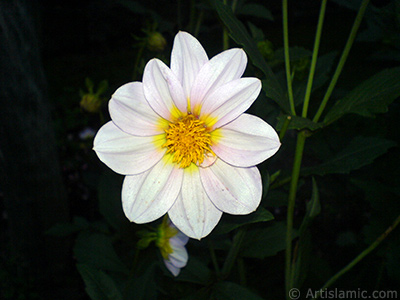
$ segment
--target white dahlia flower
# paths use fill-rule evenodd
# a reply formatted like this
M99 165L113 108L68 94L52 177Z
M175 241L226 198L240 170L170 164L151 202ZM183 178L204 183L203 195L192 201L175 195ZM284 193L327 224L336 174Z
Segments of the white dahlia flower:
M128 219L137 223L146 223L156 220L167 213L174 225L187 236L199 239L209 234L219 221L223 212L237 215L250 213L256 210L261 200L262 190L261 177L256 165L275 154L281 145L275 130L260 118L244 113L256 99L261 89L261 81L256 78L241 78L247 65L246 53L240 49L232 49L222 52L209 60L205 51L197 39L185 32L179 32L175 38L171 56L171 68L158 59L151 59L145 67L142 82L128 83L117 89L109 103L109 109L112 121L105 124L95 136L94 149L101 161L116 172L125 175L122 191L123 209Z

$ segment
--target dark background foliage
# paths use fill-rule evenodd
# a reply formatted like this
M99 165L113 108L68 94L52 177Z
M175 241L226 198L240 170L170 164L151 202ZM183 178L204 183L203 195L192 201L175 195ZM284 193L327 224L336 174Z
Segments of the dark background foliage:
M90 78L96 86L103 80L108 80L108 87L103 96L107 100L120 85L133 80L140 80L145 61L157 56L168 63L173 38L178 30L196 31L195 14L204 13L197 36L211 57L222 50L222 24L216 11L208 1L131 1L127 0L49 1L4 0L0 2L0 93L1 97L0 128L0 298L9 299L90 299L85 290L93 276L104 285L110 287L107 274L111 274L124 295L131 295L129 299L246 299L284 299L284 243L287 194L287 185L268 188L266 183L262 206L274 215L274 221L249 225L238 263L225 282L215 280L207 248L214 248L218 262L222 265L233 235L229 225L252 220L224 218L213 234L202 242L189 241L188 248L190 258L188 266L176 282L162 267L159 255L154 247L142 254L135 275L130 274L139 226L128 223L121 210L119 196L122 177L114 174L101 164L92 150L92 140L79 137L83 130L89 128L95 131L109 118L105 101L100 114L91 114L80 107L80 91L86 92L85 78ZM305 171L301 180L296 204L295 225L299 228L311 197L312 174L318 184L321 212L315 219L309 231L306 265L302 270L298 283L305 288L319 289L326 280L363 250L389 226L400 212L399 149L399 103L394 100L387 111L370 118L350 113L322 130L316 130L307 142L303 164ZM398 66L400 60L399 25L399 1L372 1L373 9L369 8L330 105L368 78L386 68ZM400 284L400 234L395 231L383 244L336 284L343 289L397 289ZM337 58L345 43L360 1L338 1L329 1L320 52L327 60L320 78L332 74ZM266 6L273 19L237 12L238 18L249 28L255 25L272 44L276 54L269 62L277 76L283 80L282 63L279 59L282 45L281 1L246 1ZM320 2L311 1L289 1L290 45L312 49ZM277 155L260 165L264 181L277 170L282 170L281 178L289 174L292 165L295 131L289 130ZM139 60L140 39L147 38L142 29L149 29L154 23L168 42L162 52L153 52L145 48ZM250 110L278 128L279 107L263 93ZM323 87L314 91L310 107L310 112L315 112L324 91ZM342 152L349 158L333 165L322 165ZM294 83L300 85L306 81L308 70L306 66L303 74L299 71ZM261 72L249 62L246 74L262 76ZM358 151L382 143L377 152ZM246 278L240 278L238 269L245 264Z

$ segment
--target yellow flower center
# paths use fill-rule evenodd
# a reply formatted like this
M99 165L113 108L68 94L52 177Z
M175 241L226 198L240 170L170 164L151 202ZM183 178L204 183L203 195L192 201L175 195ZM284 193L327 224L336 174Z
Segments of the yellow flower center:
M173 251L169 240L178 234L178 230L169 224L167 214L163 219L163 221L160 226L159 226L157 231L156 246L159 247L161 254L164 259L168 259L169 255L174 252Z
M211 143L211 135L204 122L200 120L190 113L188 115L181 118L176 122L169 124L169 128L165 130L166 134L166 142L161 146L168 148L167 153L173 153L173 163L180 164L180 168L186 168L192 163L199 165L203 162L206 154L210 153L215 155L210 147Z

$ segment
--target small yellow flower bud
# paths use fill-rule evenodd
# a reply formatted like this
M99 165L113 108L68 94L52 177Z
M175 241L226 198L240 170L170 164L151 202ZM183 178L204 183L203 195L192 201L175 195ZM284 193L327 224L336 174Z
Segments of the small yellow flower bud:
M147 39L147 47L150 51L159 52L163 51L167 43L165 39L161 33L157 32L153 32L151 33L150 33Z
M100 110L102 102L100 98L97 95L88 93L88 94L83 95L83 96L80 102L80 106L85 110L91 113L96 113Z
M80 102L80 106L85 110L91 113L96 113L100 111L104 99L100 97L107 89L108 87L108 82L105 80L101 81L99 84L96 92L94 92L94 85L93 81L89 78L85 78L85 84L88 91L89 92L85 93L81 90L80 94L82 98Z
M257 46L260 52L263 56L265 58L268 60L272 60L274 58L274 54L273 45L269 40L265 40L257 43Z

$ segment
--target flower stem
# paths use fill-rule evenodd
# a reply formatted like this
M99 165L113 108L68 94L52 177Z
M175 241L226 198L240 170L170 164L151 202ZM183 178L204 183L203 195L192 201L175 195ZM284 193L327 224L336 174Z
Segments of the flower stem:
M245 229L241 228L240 228L236 234L233 239L233 244L230 249L227 256L222 269L221 276L222 278L226 278L229 274L235 262L237 256L239 252L243 239L245 235Z
M306 134L302 131L298 133L295 154L290 185L288 202L287 221L286 244L286 255L285 260L286 266L285 271L286 295L289 295L289 291L292 287L291 276L291 266L292 244L292 240L293 222L295 202L298 182L300 172L303 153L306 138Z
M136 76L137 76L139 64L142 57L143 52L145 45L141 45L137 53L136 58L134 63L134 67L133 71L132 78L133 81L137 80Z
M289 177L286 177L272 184L269 188L269 190L276 189L290 182L291 180L291 176L287 176Z
M345 267L328 280L320 290L323 290L327 288L333 284L336 280L344 274L351 269L367 255L377 247L393 230L397 227L400 222L400 214L396 219L392 224L392 225L387 228L385 232L378 237L371 245L362 252L352 261ZM312 299L317 299L321 295L317 294L315 298Z
M287 0L282 0L283 24L284 45L285 63L286 73L287 83L288 95L291 113L295 116L296 114L295 110L293 93L292 86L292 81L290 67L289 45L288 28L288 15Z
M351 48L362 20L364 14L368 4L370 0L363 0L363 1L358 12L346 44L339 62L334 74L321 103L316 114L312 120L317 123L322 114L333 91L346 61Z
M290 123L292 118L291 116L287 116L285 119L284 123L281 130L279 134L279 138L281 142L282 141L285 135Z
M199 14L197 20L194 32L194 36L197 37L199 33L201 24L203 19L204 14L204 10L202 9Z
M223 50L227 50L229 47L229 39L228 30L226 26L224 26L223 29ZM224 0L223 2L226 6L227 4L227 0Z
M309 75L303 106L302 117L306 118L312 89L313 82L316 66L317 61L320 42L322 30L324 19L327 1L328 0L323 0L321 4L320 12L318 22L313 52Z
M238 0L233 0L232 4L231 8L232 6L232 12L236 12L235 11L237 4Z

